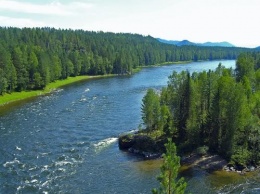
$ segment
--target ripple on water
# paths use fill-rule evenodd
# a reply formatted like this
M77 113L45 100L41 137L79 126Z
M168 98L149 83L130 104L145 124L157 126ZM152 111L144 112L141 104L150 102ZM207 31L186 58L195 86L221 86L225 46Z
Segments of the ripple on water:
M14 160L5 162L3 165L5 168L12 167L21 163L20 162L16 157Z
M102 140L98 142L93 144L95 152L99 152L103 149L111 145L116 142L117 142L118 138L114 137L109 137L111 138L107 138Z
M1 173L1 177L9 178L7 177L12 177L12 180L16 180L16 184L6 183L5 189L6 187L10 193L11 189L15 193L41 193L45 192L56 193L54 192L60 189L56 187L62 187L58 183L76 173L77 166L83 162L83 159L81 155L75 151L75 149L70 152L65 152L53 160L39 160L32 161L28 160L27 163L22 163L18 157L17 157L12 160L4 162L2 165L6 170ZM47 158L55 156L55 155L45 152L47 153L39 153L38 156L40 157Z

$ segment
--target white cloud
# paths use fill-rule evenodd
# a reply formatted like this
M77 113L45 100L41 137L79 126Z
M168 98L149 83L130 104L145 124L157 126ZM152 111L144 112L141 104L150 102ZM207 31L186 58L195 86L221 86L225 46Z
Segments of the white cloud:
M260 4L258 0L195 0L130 0L65 0L49 0L47 1L41 0L42 4L36 3L41 1L27 0L0 0L0 16L2 15L2 20L0 20L0 25L25 27L46 26L61 28L82 29L87 30L137 33L172 40L180 40L187 39L194 42L198 42L215 41L215 42L228 41L238 46L248 46L252 47L260 45L260 30L257 26L257 18L260 18L260 12L257 10ZM4 22L3 17L6 17Z
M49 15L55 15L66 16L73 15L78 11L82 11L91 8L93 5L89 3L73 2L67 4L63 4L58 1L50 2L52 3L42 4L38 4L28 3L10 0L1 0L0 3L0 10L2 10L20 13L36 14Z
M21 28L26 27L44 27L49 26L47 25L43 22L37 21L31 20L33 19L21 18L13 18L2 16L0 16L0 22L1 26L3 26L8 27L13 26Z

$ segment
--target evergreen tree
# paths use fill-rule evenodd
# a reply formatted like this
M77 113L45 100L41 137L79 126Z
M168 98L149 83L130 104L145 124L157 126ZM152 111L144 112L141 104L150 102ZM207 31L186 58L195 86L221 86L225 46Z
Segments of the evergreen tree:
M176 147L174 143L173 143L171 139L168 139L168 143L164 145L166 148L166 152L163 156L163 164L161 167L161 173L159 177L158 178L160 185L159 189L154 189L153 188L152 193L157 194L183 194L185 191L187 184L184 180L185 179L181 178L177 180L179 168L180 168L180 157L177 156Z
M0 68L0 94L3 95L6 91L7 85L7 81L5 76L4 73L3 69Z
M142 101L142 118L148 130L152 131L150 130L158 129L159 125L160 113L160 104L159 97L155 92L153 89L148 89L148 90Z
M65 79L69 76L88 75L119 74L131 74L133 69L142 66L148 66L161 63L188 60L194 60L235 59L242 51L252 51L244 48L227 48L187 46L179 47L161 43L153 37L134 34L118 33L91 32L80 30L57 30L53 28L8 28L0 27L0 35L1 39L0 48L0 67L4 70L7 83L5 90L11 92L15 90L20 91L28 89L34 89L35 85L34 81L41 77L43 87L49 83L59 79ZM3 64L2 61L8 61L11 52L12 56L11 61ZM258 62L255 66L255 68L259 67L259 59L256 55Z
M168 135L166 136L171 137L175 131L174 132L173 120L172 116L168 107L169 106L163 105L161 107L161 111L159 125L159 129L163 131L165 135Z
M26 67L25 61L23 59L23 54L20 48L18 47L17 47L13 49L12 58L13 63L16 70L17 76L17 85L16 90L18 91L22 91L26 89L29 81L29 76Z

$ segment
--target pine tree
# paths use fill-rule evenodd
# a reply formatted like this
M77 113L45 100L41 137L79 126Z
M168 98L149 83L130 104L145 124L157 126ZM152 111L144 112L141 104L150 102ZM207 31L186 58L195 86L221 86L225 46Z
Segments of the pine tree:
M168 139L168 143L166 144L165 145L166 149L166 153L162 156L164 161L162 166L161 167L161 173L158 179L160 183L160 185L159 189L154 189L153 188L152 193L157 194L183 194L185 191L187 184L184 180L185 179L181 178L177 180L179 168L180 168L180 159L181 158L176 155L176 148L175 144L170 140L172 139Z
M13 49L12 56L12 60L17 73L17 86L16 90L18 91L22 91L26 89L29 81L29 75L26 68L23 58L23 54L20 48L18 47L17 47Z
M156 129L159 127L160 115L160 104L159 97L155 92L153 89L148 89L148 90L142 101L143 101L142 108L142 118L144 122L144 123L149 131Z

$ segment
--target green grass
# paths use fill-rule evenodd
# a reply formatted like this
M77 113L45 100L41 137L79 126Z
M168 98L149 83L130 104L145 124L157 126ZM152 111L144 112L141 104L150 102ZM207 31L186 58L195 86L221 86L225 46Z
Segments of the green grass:
M142 69L141 67L137 67L137 68L132 69L132 73L134 73L132 74L140 72Z
M106 75L102 76L84 76L70 77L64 80L58 80L54 82L49 84L42 90L25 91L19 92L14 92L10 94L5 94L2 96L0 96L0 105L4 105L9 103L27 99L33 97L42 95L47 94L58 88L71 84L77 82L90 79L92 78L105 77L114 76L112 75Z
M42 90L25 91L19 92L14 92L10 94L5 94L2 96L0 96L0 106L3 105L8 104L12 102L15 102L23 100L42 95L47 94L58 88L62 87L66 85L72 84L76 82L87 80L93 78L106 77L115 76L117 75L108 74L110 75L90 76L84 76L70 77L64 80L58 80L54 82L49 84ZM157 64L150 66L141 66L134 69L133 68L133 73L136 73L142 70L142 68L148 67L152 67L164 65L169 64L179 64L188 63L192 61L180 61L178 62L169 62L158 64Z
M15 92L11 94L6 94L0 97L0 105L2 105L12 102L25 99L36 96L40 95L43 92L41 91L24 91L22 92Z

